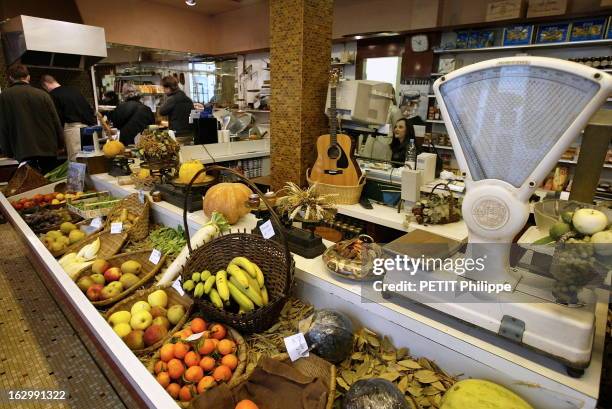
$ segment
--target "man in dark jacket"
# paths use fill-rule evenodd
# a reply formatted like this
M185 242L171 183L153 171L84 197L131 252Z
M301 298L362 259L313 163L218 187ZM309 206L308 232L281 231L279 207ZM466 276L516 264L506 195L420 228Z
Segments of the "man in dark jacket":
M126 145L133 144L135 136L147 128L147 126L155 123L155 118L153 113L150 108L140 102L141 97L136 88L133 84L127 83L123 85L122 94L124 101L118 105L111 115L111 120L114 126L119 129L119 133L120 141Z
M80 129L83 127L96 125L97 121L95 116L94 111L89 103L85 98L76 88L68 86L63 86L51 75L46 74L41 77L41 85L52 97L62 125L64 129L65 144L69 160L76 161L76 154L81 150Z
M54 168L57 163L58 148L63 146L63 132L58 115L51 97L45 92L29 85L30 77L27 68L20 63L9 68L8 73L10 87L0 92L0 146L5 154L21 162L26 161L44 173Z
M162 85L167 96L165 103L161 106L159 111L160 115L168 116L169 120L169 128L175 131L177 136L188 136L192 131L191 123L189 125L189 116L194 106L192 101L178 86L178 80L172 76L167 76L162 79Z

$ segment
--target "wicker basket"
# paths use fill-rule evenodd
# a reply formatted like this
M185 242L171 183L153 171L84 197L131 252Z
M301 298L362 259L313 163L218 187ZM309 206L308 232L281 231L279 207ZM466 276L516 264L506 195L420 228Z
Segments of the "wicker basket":
M233 372L232 376L228 382L228 386L233 387L243 380L243 374L246 367L248 347L244 339L238 331L226 325L227 333L227 338L228 338L234 341L237 347L236 355L238 359L238 365ZM154 374L154 368L160 357L159 348L147 363L147 368L151 374ZM177 402L180 407L185 408L190 407L190 402ZM184 328L188 328L189 322L182 327ZM198 341L191 342L195 345ZM213 323L208 324L212 325Z
M112 198L107 190L102 192L95 192L86 194L76 199L68 201L66 205L69 210L85 219L91 219L105 216L109 214L114 205L120 201L120 199ZM78 207L75 205L83 203L83 208ZM105 207L97 207L104 203ZM102 197L102 201L98 200Z
M118 217L123 209L127 209L129 213L137 215L138 219L127 231L130 240L141 240L148 236L149 232L149 223L150 203L146 195L144 198L144 203L141 202L137 193L135 193L127 196L117 203L109 213L106 220L106 228L110 228L113 218Z
M54 257L58 258L67 253L70 248L75 245L79 244L83 241L82 240L68 246L62 250L56 251L49 250ZM86 232L86 237L82 238L84 240L88 237L98 233L102 231L102 227L101 227L91 231L88 235ZM81 227L79 226L84 226L88 224L89 222L88 220L84 220L80 222L75 225L79 228Z
M208 270L214 272L225 269L230 261L237 256L244 256L259 266L265 275L266 286L269 294L269 303L264 306L242 314L217 308L205 297L195 299L196 306L204 316L212 320L227 324L246 334L263 332L276 323L293 286L295 264L292 257L279 219L275 212L270 210L271 218L276 226L275 230L281 237L283 245L279 244L273 240L268 240L258 235L242 233L232 233L221 236L193 250L188 239L187 243L190 253L189 259L183 267L182 276L183 282L191 277L192 272ZM218 166L208 166L207 171L216 170L226 172L237 176L241 179L266 202L263 195L255 185L243 176L231 169ZM187 221L187 212L185 207L183 213L185 233L189 238L189 229ZM190 195L191 182L187 189L186 201ZM194 175L192 181L205 170L201 170Z
M127 239L127 233L124 232L119 234L112 234L107 230L93 234L82 240L66 248L65 254L74 252L78 253L81 248L91 243L98 238L100 238L100 248L97 254L96 258L107 259L118 253Z
M125 261L132 260L139 262L142 267L138 275L139 281L131 287L126 289L114 298L98 301L93 301L92 304L98 308L107 307L120 301L152 280L164 264L166 256L162 256L157 264L153 264L148 260L151 254L151 250L142 250L133 252L124 253L111 257L105 260L113 267L120 267ZM86 268L80 270L74 278L75 283L81 277L91 273L91 265Z
M309 186L315 186L314 189L317 194L322 195L334 195L333 203L337 204L348 205L359 203L360 197L366 182L365 174L362 174L359 180L359 184L355 186L347 186L333 185L312 181L309 176L309 170L306 171L306 176Z
M156 176L149 176L145 178L138 177L136 173L133 173L130 177L131 182L133 183L136 190L140 190L149 191L154 188L155 184L160 183L160 178Z
M50 183L42 174L33 168L26 164L26 165L19 167L15 172L9 181L4 191L5 196L9 197L46 185Z
M131 351L137 355L144 355L153 353L157 350L179 330L185 325L192 309L193 305L193 301L188 297L182 296L175 290L171 287L162 287L152 286L150 288L136 291L134 294L122 300L116 304L106 312L105 317L107 321L113 313L120 311L130 311L132 306L139 301L146 301L149 294L163 288L168 296L168 306L177 304L182 305L185 309L185 314L177 324L171 328L163 339L152 345L143 349Z
M442 198L445 206L448 206L449 216L441 220L439 223L435 223L429 220L424 220L423 205L416 204L412 209L412 213L416 220L420 224L443 224L452 223L460 221L462 217L461 212L461 205L459 199L455 197L452 191L449 187L447 183L438 183L431 189L430 195L437 195ZM435 189L439 189L447 191L447 195L445 196L435 193Z

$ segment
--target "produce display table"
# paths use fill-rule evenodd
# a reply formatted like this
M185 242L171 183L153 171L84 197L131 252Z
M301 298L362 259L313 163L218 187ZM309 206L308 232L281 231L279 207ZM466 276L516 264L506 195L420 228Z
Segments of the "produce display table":
M452 324L449 318L432 317L426 308L414 306L409 309L390 303L373 303L362 300L360 286L352 282L341 280L328 273L320 257L309 259L294 255L296 265L297 295L319 308L334 308L346 313L357 323L389 337L397 347L407 347L414 356L425 356L433 360L450 374L489 379L517 392L539 409L595 408L599 392L608 298L603 295L597 311L597 323L592 360L583 377L576 379L568 376L561 365L513 346L502 345L492 337L483 337L481 333L466 327L460 328ZM173 408L178 407L104 320L8 202L4 196L0 196L0 208L32 251L34 263L38 266L41 277L48 285L80 334L86 339L86 343L100 358L100 364L119 391L127 390L126 402L131 407ZM174 227L182 223L182 210L166 202L152 203L152 216L155 222ZM118 186L115 178L103 174L91 176L90 184L98 190L108 190L118 198L134 192L133 186ZM188 223L192 234L209 219L200 211L188 215ZM254 216L246 215L232 229L252 229L256 222Z

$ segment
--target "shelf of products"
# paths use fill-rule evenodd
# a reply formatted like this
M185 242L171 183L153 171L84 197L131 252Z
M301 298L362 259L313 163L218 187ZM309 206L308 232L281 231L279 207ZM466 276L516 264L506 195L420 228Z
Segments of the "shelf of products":
M434 49L434 54L457 54L464 53L487 52L493 52L519 50L542 49L576 47L583 47L606 46L612 45L612 39L603 39L601 40L580 41L570 42L564 42L545 44L532 44L522 45L500 46L477 48L453 49Z

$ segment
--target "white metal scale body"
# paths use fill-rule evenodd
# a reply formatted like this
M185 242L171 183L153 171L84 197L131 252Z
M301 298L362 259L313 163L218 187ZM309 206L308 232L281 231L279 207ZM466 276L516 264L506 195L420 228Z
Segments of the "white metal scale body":
M489 60L464 67L438 79L433 87L460 169L465 174L466 192L462 208L463 216L469 231L469 243L500 243L488 257L487 269L478 274L467 275L469 279L512 284L517 302L482 304L436 302L434 295L427 295L421 301L436 309L473 324L497 333L504 317L509 316L525 322L522 344L559 358L571 367L586 367L590 359L594 328L593 295L590 289L581 293L588 305L582 308L570 308L553 302L545 303L536 301L541 295L537 288L530 288L529 283L534 282L528 273L509 269L509 251L513 238L525 224L529 215L528 199L556 164L561 156L612 92L612 76L596 69L558 59L529 56L522 56Z

